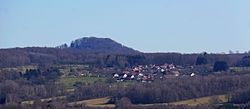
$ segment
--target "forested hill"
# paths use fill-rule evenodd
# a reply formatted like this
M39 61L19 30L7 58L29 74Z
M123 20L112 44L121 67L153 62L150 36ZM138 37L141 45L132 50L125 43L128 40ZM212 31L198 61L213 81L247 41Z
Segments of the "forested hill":
M0 68L6 67L10 67L34 64L84 64L93 65L97 67L124 67L142 64L142 65L151 64L161 65L167 63L171 64L172 63L178 65L192 65L199 64L197 60L201 60L201 63L205 58L206 64L213 65L217 61L226 61L230 65L234 65L242 59L245 59L241 62L248 64L246 60L250 58L243 58L244 56L248 56L249 54L206 54L207 55L201 54L191 54L169 53L119 53L103 51L82 50L74 49L47 48L33 47L29 47L27 48L20 48L4 49L0 49Z
M73 40L71 44L70 45L69 47L67 44L65 44L58 46L58 48L62 48L77 49L85 50L102 51L114 52L131 53L135 53L140 51L138 51L133 49L125 46L109 38L104 38L88 37L84 37L79 39L78 39L74 41Z

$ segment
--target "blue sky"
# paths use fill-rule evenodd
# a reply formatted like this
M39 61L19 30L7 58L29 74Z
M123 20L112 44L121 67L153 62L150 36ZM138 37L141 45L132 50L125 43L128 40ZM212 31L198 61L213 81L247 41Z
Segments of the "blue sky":
M230 50L243 52L250 50L250 0L119 0L34 0L0 0L0 48L27 47L36 46L45 47L53 47L65 43L69 43L74 40L85 36L108 37L125 45L143 52L164 52L199 53L204 51L216 53L227 52Z

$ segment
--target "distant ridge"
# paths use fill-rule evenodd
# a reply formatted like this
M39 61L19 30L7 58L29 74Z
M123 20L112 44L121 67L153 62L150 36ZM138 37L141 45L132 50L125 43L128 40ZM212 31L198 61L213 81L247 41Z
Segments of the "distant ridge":
M62 45L56 47L58 48L60 48L65 49L63 48L76 49L86 50L101 51L115 52L128 53L135 53L140 51L138 51L133 49L125 46L109 38L105 38L89 37L82 37L84 38L76 39L76 40L71 42L70 46L66 45L68 44L64 44Z

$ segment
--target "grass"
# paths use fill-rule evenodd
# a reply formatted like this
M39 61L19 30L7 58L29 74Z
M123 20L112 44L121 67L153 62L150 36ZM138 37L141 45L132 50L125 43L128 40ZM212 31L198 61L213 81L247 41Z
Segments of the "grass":
M63 87L66 89L75 88L74 84L77 82L88 83L92 84L93 83L99 81L105 81L106 79L107 78L99 77L90 77L81 76L77 77L69 77L61 78L55 83L58 84L63 84Z
M89 65L74 65L68 64L70 65L62 65L52 66L58 68L60 72L65 73L69 73L71 69L72 70L76 72L79 71L83 71L84 69L89 68ZM27 70L32 70L30 69L34 70L38 69L38 66L36 65L27 65L25 66L19 66L15 67L5 68L0 69L0 70L15 71L20 72L24 74L26 71Z
M71 68L88 68L90 66L88 65L81 65L77 64L79 65L75 64L69 64L67 65L58 65L57 67Z
M63 76L62 74L61 78L65 77L70 73L70 69L59 69L59 72L63 73Z
M76 90L74 89L67 89L64 91L69 92L74 92Z
M22 101L21 104L34 104L34 100L30 101Z
M87 65L59 65L55 67L58 67L59 71L64 74L60 77L64 78L62 77L67 77L69 74L74 72L75 73L79 71L83 72L87 72L86 69L86 68L90 67Z
M26 70L32 70L30 69L34 70L38 69L38 67L34 65L29 65L25 66L21 66L9 68L3 68L2 70L12 71L21 72L23 74L25 74Z
M212 98L218 98L218 99L221 103L226 102L227 102L226 96L224 95L216 95L214 96L203 97L199 98L186 100L175 102L170 103L168 104L179 105L184 104L189 105L193 105L204 104L208 103L212 100L214 99Z
M61 99L66 99L68 97L66 96L59 96L57 97L52 97L48 98L40 99L41 102L47 102L52 100ZM32 101L22 101L21 104L34 104L34 100L30 100Z
M102 108L106 107L113 108L116 106L113 104L104 104L106 103L111 99L108 97L104 97L106 98L100 98L87 100L79 101L68 103L69 106L73 106L83 104L88 107L96 107Z
M210 102L216 99L221 103L227 102L227 100L226 95L216 95L214 96L203 97L199 98L186 100L174 102L168 103L164 103L146 104L134 104L134 106L145 106L162 105L170 105L168 104L177 105L186 105L195 106L199 104L205 104ZM109 97L105 97L103 98L99 98L86 100L71 102L67 104L70 106L74 106L83 104L84 105L88 107L99 108L114 108L115 106L115 104L106 104L110 99ZM46 102L57 99L63 99L68 98L65 96L57 96L59 97L55 97L40 99L41 102ZM24 101L20 103L22 104L34 104L34 100L30 101Z
M90 67L87 65L57 65L59 66L55 66L60 70L58 71L64 74L58 79L60 80L56 81L56 84L60 84L64 85L62 87L66 89L71 89L76 87L74 85L76 82L89 83L91 84L97 81L104 81L105 79L106 78L98 77L93 77L94 75L89 73L85 73L88 75L82 76L73 76L78 72L88 72L88 70L86 70Z
M59 97L54 97L48 98L40 99L41 102L46 102L57 99L66 99L68 97L66 96L57 96Z
M246 71L250 71L250 67L230 67L229 69L236 72Z
M194 106L200 104L204 104L209 103L209 102L214 100L216 97L217 99L221 103L227 102L226 96L224 95L216 95L214 96L203 97L199 98L186 100L176 102L168 103L163 103L147 104L133 104L136 106L145 106L162 105L170 105L168 104L177 105L187 105ZM83 104L88 107L95 107L102 108L106 107L113 108L115 107L115 104L104 104L106 103L110 100L109 97L104 97L106 98L100 98L87 100L79 101L68 103L69 106L73 106Z

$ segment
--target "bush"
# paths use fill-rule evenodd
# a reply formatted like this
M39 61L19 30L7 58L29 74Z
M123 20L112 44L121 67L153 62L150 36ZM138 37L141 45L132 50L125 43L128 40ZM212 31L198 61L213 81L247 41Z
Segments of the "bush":
M126 97L121 98L120 100L116 101L115 105L116 107L116 109L129 109L131 106L132 105L130 99Z
M213 70L217 72L218 71L225 71L229 68L226 62L224 61L216 61L214 65L214 66Z

